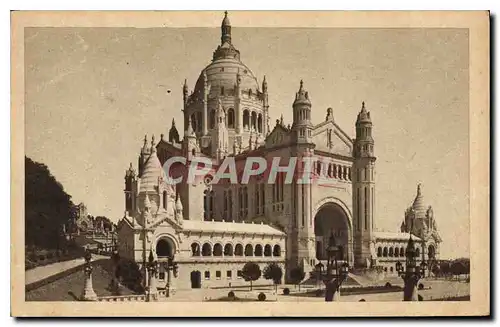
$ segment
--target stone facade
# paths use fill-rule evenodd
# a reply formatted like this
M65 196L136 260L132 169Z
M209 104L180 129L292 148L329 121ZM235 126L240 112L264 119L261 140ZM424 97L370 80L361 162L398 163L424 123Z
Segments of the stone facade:
M377 247L404 247L407 233L377 234L375 227L375 162L372 117L363 102L355 122L356 134L354 140L335 122L332 108L327 108L324 122L313 124L311 120L311 99L302 80L293 102L293 120L291 125L285 125L283 118L276 120L273 129L269 127L268 85L265 76L260 86L252 71L240 61L240 52L232 45L230 24L226 13L221 28L221 45L214 51L212 63L203 69L191 93L186 80L183 89L184 136L181 141L175 122L172 122L167 141L162 134L159 142L145 140L139 156L138 172L131 165L125 174L125 215L119 225L119 246L121 255L133 259L143 267L151 250L155 251L160 263L160 284L168 280L162 270L168 257L174 257L179 266L178 278L170 276L171 285L188 288L236 285L243 282L237 275L245 262L254 261L263 267L270 262L277 262L288 272L297 265L311 272L318 261L325 260L329 236L333 233L351 267L365 268L375 265L392 265L392 257L377 256ZM276 183L267 183L267 176L252 176L248 183L233 184L224 182L212 183L214 176L210 174L192 183L182 183L174 187L166 183L167 177L162 167L168 159L177 156L186 158L188 163L195 157L207 158L215 168L227 157L234 157L240 179L247 157L261 157L270 162L278 158L280 167L288 166L292 158L299 158L295 172L304 170L308 158L312 158L312 184L303 184L295 174L291 183L285 183L285 173L277 173ZM170 177L186 176L186 164L174 164L169 171ZM234 254L238 244L243 248L243 254ZM224 252L227 245L233 250ZM201 255L195 254L197 245ZM436 250L439 241L435 238ZM245 253L247 246L252 248Z

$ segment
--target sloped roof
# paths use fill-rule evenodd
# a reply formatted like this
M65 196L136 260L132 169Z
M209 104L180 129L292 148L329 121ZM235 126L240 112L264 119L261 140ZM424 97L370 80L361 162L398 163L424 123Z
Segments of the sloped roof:
M258 224L235 222L206 221L205 221L183 220L183 229L191 231L214 232L236 233L259 234L272 235L279 236L283 236L286 234L281 231L277 229L266 224Z
M141 176L140 187L139 193L148 192L154 192L155 188L158 184L158 178L162 178L166 181L166 176L164 171L158 158L156 151L152 151L151 155L148 158L146 162Z
M408 241L410 237L410 233L394 232L393 232L374 231L373 234L377 239L398 240L403 240ZM412 235L412 239L413 239L417 241L422 241L422 239L414 235Z

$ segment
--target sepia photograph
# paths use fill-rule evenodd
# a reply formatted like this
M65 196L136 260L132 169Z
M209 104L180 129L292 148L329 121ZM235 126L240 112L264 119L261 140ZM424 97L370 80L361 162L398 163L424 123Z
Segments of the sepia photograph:
M489 315L489 300L489 257L489 12L363 12L183 11L179 12L18 12L12 14L12 122L13 190L12 232L13 316L109 315L109 307L116 308L114 315L196 316L287 315L315 316L418 315ZM292 302L302 307L290 314Z

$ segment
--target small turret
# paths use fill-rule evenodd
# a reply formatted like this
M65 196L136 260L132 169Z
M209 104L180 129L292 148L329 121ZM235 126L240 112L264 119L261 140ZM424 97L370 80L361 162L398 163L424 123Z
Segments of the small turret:
M312 130L313 125L311 121L311 104L308 93L304 88L304 84L301 79L299 89L296 95L293 105L293 121L292 128L294 132L294 137L298 143L311 144Z
M169 142L177 144L180 143L180 139L179 134L176 127L175 123L175 119L172 119L172 123L171 127L169 131Z
M155 137L156 136L152 135L151 146L151 153L155 153L156 151L155 141Z
M311 105L311 103L309 97L308 92L304 90L303 84L303 80L300 81L300 86L299 90L296 94L295 100L293 105L294 107L298 105L305 105L310 107Z
M184 105L186 108L188 97L188 90L187 79L185 79L183 87L183 97Z
M266 80L266 76L264 74L264 78L262 84L262 92L265 94L269 93L268 92L268 85Z
M364 158L374 157L374 141L372 137L372 123L371 119L370 114L366 109L364 100L361 109L357 117L356 126L356 137L354 147L354 157L359 158L366 157Z

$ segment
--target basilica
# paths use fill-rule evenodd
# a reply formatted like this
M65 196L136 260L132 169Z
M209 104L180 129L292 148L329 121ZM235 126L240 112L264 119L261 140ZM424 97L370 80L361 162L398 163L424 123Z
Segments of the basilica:
M246 262L256 262L262 269L271 262L283 267L285 279L291 269L300 266L307 272L312 271L317 263L325 260L329 237L332 233L354 275L378 266L388 274L394 273L397 261L404 263L405 248L411 233L419 252L420 261L437 259L441 241L431 207L425 207L420 184L415 200L405 213L399 232L376 231L375 141L372 137L372 119L366 103L359 104L355 125L355 138L351 138L335 121L331 107L325 110L325 119L317 124L311 121L312 100L303 81L298 82L296 95L278 95L290 97L291 108L273 108L273 112L293 110L293 121L288 125L281 119L270 121L269 91L265 75L259 83L252 70L243 63L240 52L233 43L230 21L226 12L221 25L221 38L209 65L202 70L192 90L185 80L182 92L184 121L180 127L173 120L168 136L145 138L139 154L137 170L131 163L125 174L125 213L118 226L120 256L135 260L147 276L147 259L152 253L158 262L157 286L183 289L239 285L246 283L242 277L242 268ZM274 184L259 176L252 176L248 183L213 182L213 176L209 174L198 181L174 185L167 183L168 177L186 175L186 165L178 164L165 171L163 165L170 157L184 157L188 162L198 157L207 158L215 168L227 157L233 157L240 168L248 157L280 158L279 166L287 166L291 158L314 157L312 183L300 183L294 178L291 183L285 183L285 173L279 172ZM174 275L170 267L174 261L178 268ZM259 283L271 283L261 278Z

